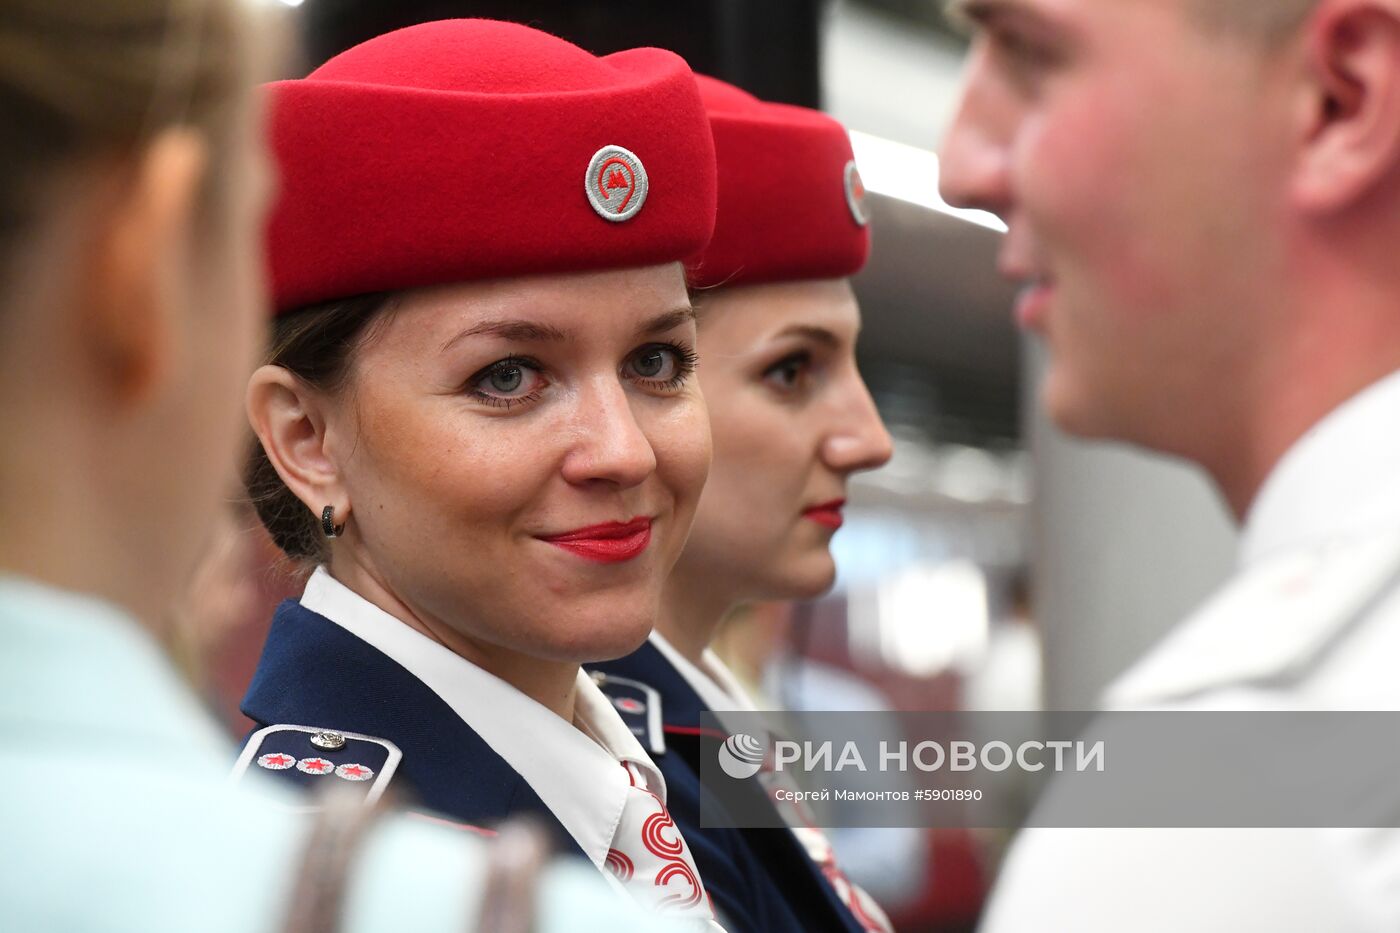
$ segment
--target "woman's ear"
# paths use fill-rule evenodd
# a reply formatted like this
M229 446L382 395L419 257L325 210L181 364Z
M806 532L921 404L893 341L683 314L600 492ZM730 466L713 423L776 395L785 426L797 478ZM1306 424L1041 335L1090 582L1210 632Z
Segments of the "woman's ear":
M186 352L191 323L185 319L189 297L184 291L200 194L208 167L208 146L203 136L194 130L174 128L163 131L144 148L133 165L114 171L91 218L91 260L82 280L83 335L99 370L108 375L109 396L119 402L139 401L161 392L177 365L177 355Z
M326 506L333 507L336 525L344 524L351 507L339 468L327 452L327 421L324 398L287 369L274 365L264 365L252 374L248 387L246 405L249 421L271 463L289 490L318 517Z

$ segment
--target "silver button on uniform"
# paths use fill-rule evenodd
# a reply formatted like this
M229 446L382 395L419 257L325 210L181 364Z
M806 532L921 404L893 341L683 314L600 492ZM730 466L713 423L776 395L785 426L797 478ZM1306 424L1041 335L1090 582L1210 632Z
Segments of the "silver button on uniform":
M310 740L311 744L320 749L330 751L338 750L344 747L346 743L344 736L335 732L326 731L313 734Z

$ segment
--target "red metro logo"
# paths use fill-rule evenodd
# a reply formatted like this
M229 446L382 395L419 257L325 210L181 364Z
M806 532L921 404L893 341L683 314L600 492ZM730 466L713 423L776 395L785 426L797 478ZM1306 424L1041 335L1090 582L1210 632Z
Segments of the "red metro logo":
M851 160L846 164L844 172L844 185L847 205L853 218L857 225L863 227L868 225L871 219L869 209L866 200L866 190L855 161Z
M634 153L620 146L605 146L597 151L590 162L585 179L585 193L595 212L610 222L623 222L635 216L646 200L649 185L647 173L640 160Z

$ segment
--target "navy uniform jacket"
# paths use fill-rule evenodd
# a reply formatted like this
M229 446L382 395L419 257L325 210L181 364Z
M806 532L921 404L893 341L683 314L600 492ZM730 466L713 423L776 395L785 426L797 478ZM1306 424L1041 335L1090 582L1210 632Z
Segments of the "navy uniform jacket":
M666 781L669 809L688 844L707 890L729 918L747 918L753 922L746 928L760 933L808 933L834 931L861 933L865 929L841 900L793 833L785 829L701 828L700 819L701 782L699 776L700 714L709 710L684 678L650 641L634 653L616 661L588 665L588 669L643 683L657 690L664 717L665 752L651 754Z
M576 843L524 779L428 687L386 655L337 624L289 599L277 609L256 673L240 706L244 714L260 725L294 724L384 738L398 746L403 756L393 777L394 792L408 792L423 808L472 826L490 827L512 816L527 815L551 832L563 853L585 857ZM270 773L305 783L304 777L291 770Z

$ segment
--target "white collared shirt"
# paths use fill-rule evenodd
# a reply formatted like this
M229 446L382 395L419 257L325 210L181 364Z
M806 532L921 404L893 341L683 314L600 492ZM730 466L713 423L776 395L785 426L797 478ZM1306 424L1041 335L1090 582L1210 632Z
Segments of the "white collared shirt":
M1111 709L1265 710L1270 709L1400 709L1400 679L1394 672L1400 653L1400 372L1379 381L1324 417L1288 451L1268 477L1245 521L1239 573L1198 611L1108 689L1104 705ZM983 933L1016 933L1028 929L1073 929L1082 933L1269 930L1273 933L1389 931L1400 929L1400 830L1282 829L1028 829L1019 836L1005 864L984 920Z
M1249 511L1242 529L1240 560L1244 567L1250 566L1271 555L1316 545L1329 539L1348 538L1400 527L1400 371L1383 378L1334 410L1302 436L1272 470Z
M1316 424L1285 454L1265 482L1244 524L1239 572L1203 606L1106 690L1104 706L1111 709L1137 708L1266 683L1297 683L1278 697L1317 708L1360 709L1400 709L1400 680L1375 666L1400 653L1400 615L1375 603L1400 586L1400 372L1369 386ZM1218 708L1239 708L1248 701L1239 697ZM1365 622L1361 638L1348 634Z
M728 711L754 712L758 709L736 677L712 649L705 649L701 658L701 666L697 666L684 656L659 633L654 630L648 639L672 665L710 711L718 713Z
M435 693L528 783L592 862L606 874L605 865L631 786L623 761L632 763L644 777L649 790L664 804L667 795L663 777L615 709L588 676L580 670L576 684L575 719L573 725L507 683L418 632L341 584L322 566L312 574L300 602L306 608L329 619L395 661Z

